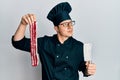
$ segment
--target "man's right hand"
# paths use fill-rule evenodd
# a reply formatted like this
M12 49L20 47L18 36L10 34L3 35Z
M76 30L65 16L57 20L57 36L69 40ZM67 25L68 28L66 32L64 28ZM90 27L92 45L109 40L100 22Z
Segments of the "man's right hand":
M27 14L23 16L22 15L21 21L14 35L14 36L13 40L16 41L20 40L25 36L26 26L28 25L32 25L32 22L33 24L35 20L36 22L36 16L33 14Z
M22 16L20 24L26 26L29 24L30 25L35 22L33 21L36 21L36 17L35 14L27 14L23 16Z

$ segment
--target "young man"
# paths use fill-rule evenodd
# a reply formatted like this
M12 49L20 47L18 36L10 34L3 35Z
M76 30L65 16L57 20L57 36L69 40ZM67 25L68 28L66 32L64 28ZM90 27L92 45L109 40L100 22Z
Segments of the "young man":
M83 43L79 41L78 41L72 37L73 33L73 26L75 22L76 21L72 21L71 16L70 18L69 14L71 11L71 7L69 3L67 2L63 2L56 5L56 6L52 8L47 17L49 20L53 22L54 26L54 28L57 34L52 35L54 36L48 37L49 36L39 37L38 40L38 51L39 55L42 65L42 80L79 80L79 78L78 71L82 71L84 75L85 76L89 76L95 74L96 69L96 65L94 64L89 64L89 63L84 61L83 52ZM28 14L23 16L17 30L12 38L12 43L14 47L21 50L30 52L30 39L26 38L25 35L25 31L28 24L30 25L36 21L36 16L33 14Z

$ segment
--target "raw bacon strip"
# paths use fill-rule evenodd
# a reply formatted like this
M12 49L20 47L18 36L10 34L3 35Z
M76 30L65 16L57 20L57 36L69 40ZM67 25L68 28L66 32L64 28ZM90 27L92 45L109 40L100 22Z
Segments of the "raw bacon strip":
M36 20L30 27L30 40L31 50L30 48L31 52L31 62L33 67L37 66L39 62L39 57L37 51L37 35L36 31L37 29L36 24Z

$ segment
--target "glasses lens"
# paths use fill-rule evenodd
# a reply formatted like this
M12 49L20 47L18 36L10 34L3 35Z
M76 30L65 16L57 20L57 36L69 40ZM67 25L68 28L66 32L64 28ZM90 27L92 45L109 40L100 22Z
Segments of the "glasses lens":
M63 25L65 27L70 26L74 26L75 25L75 21L70 21L72 22L66 22L59 25Z

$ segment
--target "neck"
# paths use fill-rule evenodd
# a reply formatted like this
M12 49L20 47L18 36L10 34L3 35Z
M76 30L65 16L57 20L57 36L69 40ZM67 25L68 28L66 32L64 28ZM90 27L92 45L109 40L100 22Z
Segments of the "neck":
M63 44L69 37L60 36L59 33L57 36L59 41L60 41L61 44Z

